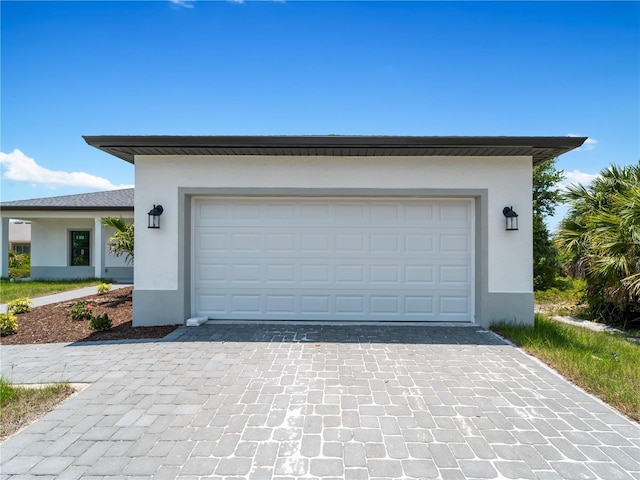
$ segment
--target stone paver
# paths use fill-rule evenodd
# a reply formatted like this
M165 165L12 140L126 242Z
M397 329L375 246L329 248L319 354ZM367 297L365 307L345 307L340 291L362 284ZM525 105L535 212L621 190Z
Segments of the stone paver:
M147 478L162 479L233 478L280 480L295 478L372 480L386 478L501 479L640 479L640 426L615 412L493 334L474 327L454 327L207 324L197 328L180 328L161 341L135 341L0 347L1 375L21 384L66 380L90 385L42 419L0 445L0 475L1 479L39 478Z

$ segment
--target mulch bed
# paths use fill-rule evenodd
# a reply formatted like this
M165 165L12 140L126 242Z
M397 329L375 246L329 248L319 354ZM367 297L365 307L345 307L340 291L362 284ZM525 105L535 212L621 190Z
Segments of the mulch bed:
M93 295L70 301L47 305L34 308L28 313L17 315L18 325L18 332L11 335L0 337L0 344L7 345L27 344L62 343L92 341L145 339L154 339L161 338L175 330L178 326L132 327L132 294L133 286L121 289L113 290L101 295ZM89 320L73 321L69 315L71 308L75 302L81 300L86 300L90 302L96 315L107 313L112 322L112 328L104 332L94 332L90 327Z

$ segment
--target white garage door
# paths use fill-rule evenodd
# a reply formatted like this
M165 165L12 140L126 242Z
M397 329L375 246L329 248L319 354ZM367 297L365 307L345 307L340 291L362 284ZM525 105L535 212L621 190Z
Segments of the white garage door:
M473 321L473 200L302 198L209 198L194 198L192 261L193 289L192 304L195 315L218 319L432 321Z

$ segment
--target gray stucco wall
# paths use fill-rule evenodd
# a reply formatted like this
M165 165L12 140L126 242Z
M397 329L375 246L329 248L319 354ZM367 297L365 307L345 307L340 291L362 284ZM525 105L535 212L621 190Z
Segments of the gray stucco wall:
M186 318L184 314L184 307L181 293L174 290L170 291L164 290L139 290L134 288L133 292L134 326L175 325L180 324L184 324Z
M64 267L54 266L31 266L30 278L35 279L60 280L65 279L82 279L95 277L95 268L92 266L68 266ZM131 283L133 280L133 267L108 267L102 278L108 278L121 283Z

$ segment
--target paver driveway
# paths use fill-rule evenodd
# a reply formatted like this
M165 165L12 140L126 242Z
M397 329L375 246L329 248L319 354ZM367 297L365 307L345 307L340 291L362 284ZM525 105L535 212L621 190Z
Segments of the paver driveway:
M65 345L1 346L2 374L17 382L44 382L62 380L90 383L89 387L1 446L1 478L213 478L288 479L292 478L381 479L403 478L640 479L640 428L491 333L472 327L259 325L206 325L195 328L181 328L164 341Z

